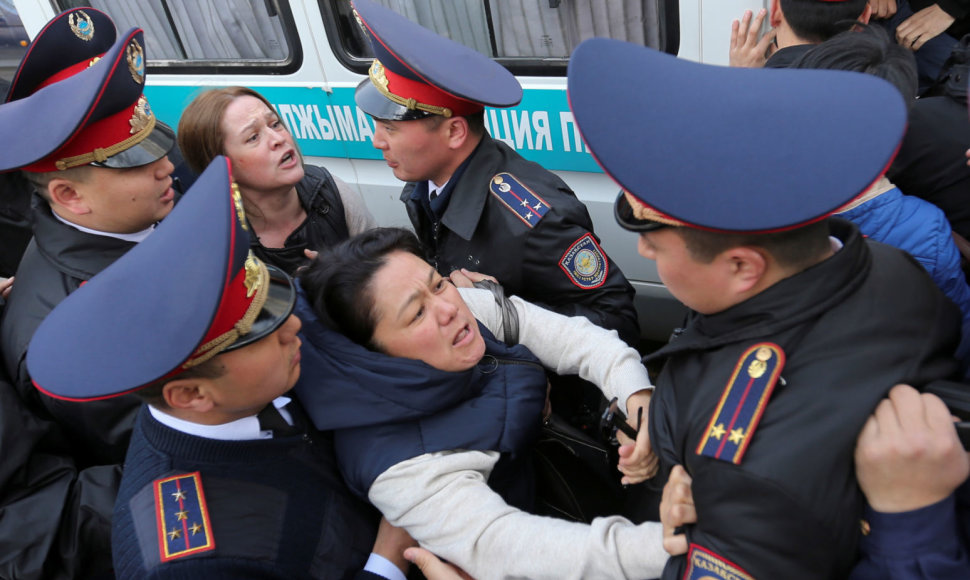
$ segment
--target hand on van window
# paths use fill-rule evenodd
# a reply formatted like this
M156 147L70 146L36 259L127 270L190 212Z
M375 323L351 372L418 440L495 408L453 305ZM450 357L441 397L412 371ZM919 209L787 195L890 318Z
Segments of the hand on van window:
M621 480L624 485L639 483L654 476L658 470L658 457L653 451L650 444L647 426L647 413L652 392L648 390L641 390L630 396L627 401L627 418L630 425L639 431L635 442L620 431L616 432L617 440L620 442L618 468L624 475ZM642 408L642 412L637 411Z
M697 515L693 500L691 487L692 479L681 465L677 465L672 469L668 480L663 489L662 498L659 509L663 532L663 547L670 554L674 556L686 554L688 547L685 533L676 533L677 529L685 524L696 523Z
M752 11L746 9L740 21L734 19L732 26L729 56L729 65L735 67L762 68L767 59L774 50L776 33L774 29L770 30L758 39L760 31L767 14L766 9L762 9L752 19Z
M909 385L896 385L868 419L859 436L855 452L856 471L859 484L871 507L878 512L895 513L926 507L947 498L970 475L970 460L958 437L948 407L933 394L921 394Z
M472 577L460 569L450 564L443 562L432 553L423 548L409 548L404 553L405 558L414 564L417 565L427 580L473 580Z
M0 296L4 299L8 298L13 286L14 277L6 278L0 277Z
M450 273L449 277L453 284L458 287L472 288L474 283L484 280L488 280L497 284L499 283L497 279L492 276L468 270L468 269L463 268L460 270L455 270Z
M894 15L897 10L897 5L896 0L869 0L868 3L871 9L871 18L876 19L885 19Z
M919 50L925 43L946 30L955 21L954 17L949 15L937 4L934 4L917 12L898 26L896 32L896 36L898 44L914 51Z

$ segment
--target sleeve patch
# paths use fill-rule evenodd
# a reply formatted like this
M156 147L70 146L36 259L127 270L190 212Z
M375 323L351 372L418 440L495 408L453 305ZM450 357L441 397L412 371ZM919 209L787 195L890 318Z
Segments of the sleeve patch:
M548 203L537 195L510 173L498 173L490 179L490 192L495 197L524 223L531 228L538 224L551 207Z
M779 377L785 362L785 353L778 345L766 342L757 344L747 349L740 358L696 450L696 454L740 464Z
M563 255L559 262L560 267L575 286L585 290L598 288L603 285L608 274L609 265L605 255L591 233L586 233L572 244Z
M683 580L754 580L751 575L730 561L696 544L691 543L688 555L688 565Z
M160 559L164 562L216 548L199 472L181 474L154 481L155 507L159 541Z

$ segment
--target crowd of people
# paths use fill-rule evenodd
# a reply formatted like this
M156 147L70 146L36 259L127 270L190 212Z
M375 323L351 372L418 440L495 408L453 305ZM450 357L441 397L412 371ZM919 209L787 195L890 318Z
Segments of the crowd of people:
M970 578L970 457L960 439L970 415L970 292L960 251L969 234L970 125L965 104L925 92L940 75L964 15L960 0L924 6L902 0L773 0L771 8L733 23L730 68L691 63L636 44L597 38L583 42L570 57L569 104L589 150L620 188L614 215L689 314L666 346L641 354L633 288L599 242L587 210L563 180L487 134L483 109L518 105L523 92L516 78L498 63L370 0L352 0L376 57L356 92L356 104L375 123L373 142L399 181L412 229L378 227L357 187L305 161L292 134L264 95L244 86L204 90L184 109L176 131L156 119L143 92L150 49L140 28L119 32L107 13L75 7L53 18L34 38L0 105L0 126L10 135L29 118L30 135L0 142L3 207L0 294L0 578L482 578L896 578L932 580ZM542 448L555 427L562 441L603 451L613 464L580 466ZM603 433L583 428L606 407ZM606 480L594 495L579 482Z

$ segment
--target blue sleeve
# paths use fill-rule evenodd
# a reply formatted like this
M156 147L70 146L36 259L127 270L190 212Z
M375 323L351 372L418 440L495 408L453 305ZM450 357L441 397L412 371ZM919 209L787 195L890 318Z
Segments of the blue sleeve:
M862 557L850 576L850 580L965 580L970 577L970 560L966 544L959 529L955 496L951 496L941 502L913 511L889 514L876 512L867 507L866 518L870 525L870 532L861 541Z

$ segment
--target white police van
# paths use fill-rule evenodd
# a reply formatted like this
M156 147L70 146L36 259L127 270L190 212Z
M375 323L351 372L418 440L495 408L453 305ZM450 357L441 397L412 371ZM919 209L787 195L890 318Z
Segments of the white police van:
M109 13L121 31L137 25L145 30L149 75L146 93L158 118L176 127L182 110L202 88L241 84L258 90L270 100L291 129L309 163L322 165L349 183L358 185L371 211L382 225L409 225L399 195L402 186L371 145L374 123L354 105L353 93L369 65L369 47L351 13L350 0L13 0L30 37L60 10L89 5ZM485 122L492 136L509 144L525 156L560 174L587 206L603 245L637 289L637 305L644 337L663 341L683 313L659 281L653 264L636 254L636 236L617 227L611 209L619 188L601 171L584 146L567 104L565 76L569 53L586 37L605 36L640 43L698 61L726 65L731 22L746 10L764 8L768 0L378 0L423 25L495 58L518 77L525 91L521 104L513 109L487 109Z

